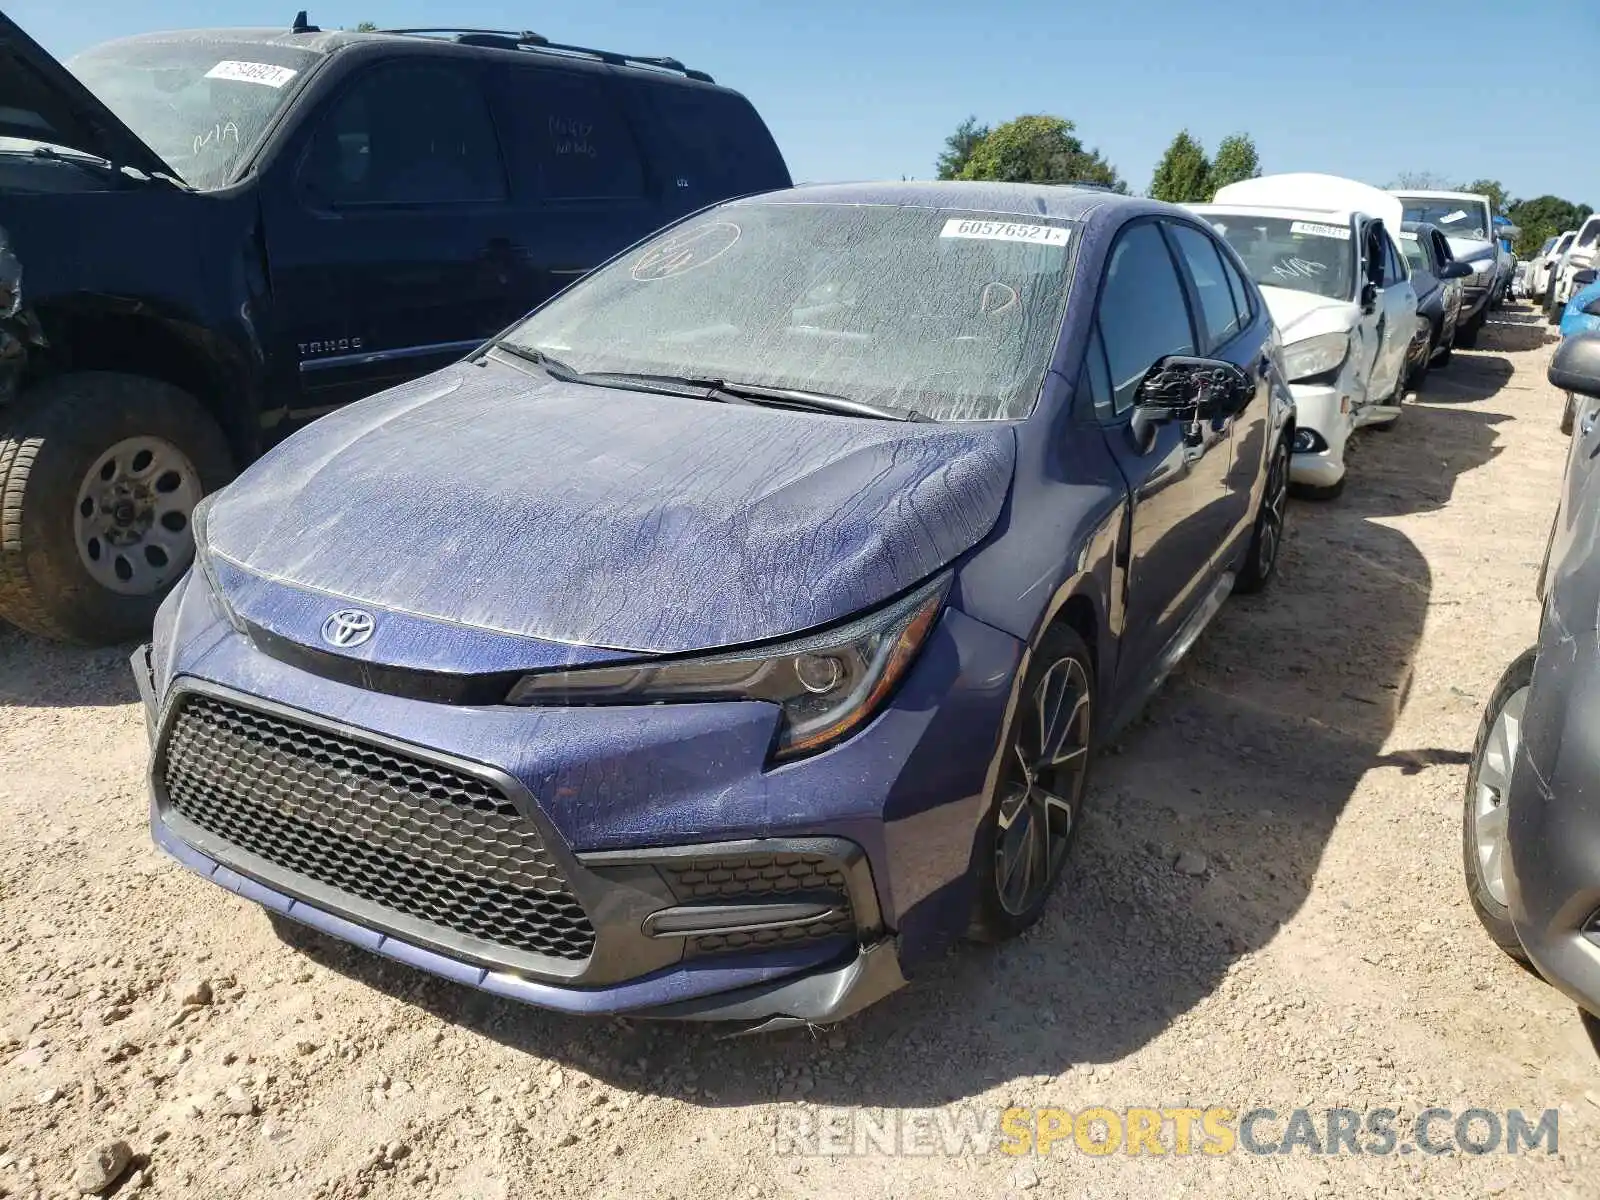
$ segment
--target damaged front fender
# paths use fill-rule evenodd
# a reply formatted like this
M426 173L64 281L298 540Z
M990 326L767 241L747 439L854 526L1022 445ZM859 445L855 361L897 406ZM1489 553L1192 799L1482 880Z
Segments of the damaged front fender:
M9 236L0 228L0 404L9 403L20 389L27 364L30 347L44 347L45 339L36 318L24 305L22 287L22 264L11 246Z

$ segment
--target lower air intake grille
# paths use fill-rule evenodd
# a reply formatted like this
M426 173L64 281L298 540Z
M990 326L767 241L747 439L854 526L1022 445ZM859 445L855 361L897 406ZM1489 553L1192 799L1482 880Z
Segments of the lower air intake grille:
M855 928L844 865L824 854L783 852L676 861L661 865L678 902L801 899L834 899L837 911L834 915L802 925L773 929L699 935L688 940L690 953L703 954L771 947L853 934Z
M594 930L536 829L494 785L470 774L211 697L191 695L183 699L168 729L160 780L168 806L202 829L271 863L364 901L463 935L521 951L575 961L587 960L594 946Z

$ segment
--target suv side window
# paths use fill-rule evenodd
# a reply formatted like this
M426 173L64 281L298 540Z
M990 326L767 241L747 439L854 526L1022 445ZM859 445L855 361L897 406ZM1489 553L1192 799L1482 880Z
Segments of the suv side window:
M1385 234L1381 236L1383 246L1384 263L1383 286L1387 288L1405 281L1408 277L1406 269L1401 262L1392 237Z
M596 77L538 66L513 67L506 72L504 111L512 145L526 149L538 174L540 196L552 200L628 199L643 196L645 173L637 140L605 81Z
M1172 354L1194 355L1195 337L1185 293L1165 238L1156 222L1144 221L1124 229L1112 251L1098 302L1097 321L1104 344L1113 390L1113 411L1119 414L1131 407L1135 389L1148 369L1160 358Z
M1224 263L1213 240L1203 232L1188 225L1171 223L1168 228L1189 271L1196 290L1205 322L1207 339L1203 353L1211 353L1234 337L1242 325L1230 285L1224 273Z
M447 64L405 62L384 64L364 73L339 97L317 131L301 176L304 187L320 202L342 205L375 204L444 204L499 201L507 197L507 185L496 136L484 96L474 75Z

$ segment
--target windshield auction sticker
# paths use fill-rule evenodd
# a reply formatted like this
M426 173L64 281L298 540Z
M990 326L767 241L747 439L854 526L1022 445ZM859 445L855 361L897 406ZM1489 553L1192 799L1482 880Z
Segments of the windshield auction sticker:
M1321 237L1347 241L1351 239L1351 230L1347 227L1296 221L1291 223L1291 233L1304 235Z
M1070 234L1066 228L1046 225L953 218L945 222L940 237L1009 241L1048 246L1066 246Z
M225 60L219 62L206 73L205 78L255 83L274 88L282 88L298 74L297 70L277 65L233 60Z
M632 279L643 282L673 277L706 265L723 255L740 240L741 228L732 222L712 222L687 231L669 235L643 253L631 269Z

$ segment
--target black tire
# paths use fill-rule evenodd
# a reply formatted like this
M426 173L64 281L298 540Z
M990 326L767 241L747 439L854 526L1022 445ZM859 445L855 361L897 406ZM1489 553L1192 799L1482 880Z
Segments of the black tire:
M1493 941L1512 958L1527 964L1528 957L1513 926L1508 909L1491 895L1484 881L1477 855L1475 833L1476 805L1480 767L1495 721L1511 696L1531 684L1537 653L1536 648L1530 648L1512 662L1503 674L1488 702L1475 741L1463 804L1462 841L1463 866L1469 895L1475 914Z
M1442 347L1432 365L1437 369L1447 368L1451 362L1456 334L1453 329L1450 342Z
M1454 344L1462 348L1471 349L1475 348L1484 323L1484 314L1481 312L1469 319L1465 325L1458 326Z
M0 617L29 632L52 639L106 646L147 634L159 603L187 565L167 561L161 569L172 573L156 590L138 595L119 593L95 581L78 550L74 508L87 476L108 449L129 438L160 438L175 447L193 468L201 495L225 485L234 473L232 455L222 431L194 398L170 384L143 377L105 372L81 372L49 379L28 390L0 422Z
M1546 301L1545 314L1548 325L1558 325L1562 319L1565 304L1558 302L1557 287L1553 284L1549 290Z
M1234 592L1241 594L1253 594L1264 590L1276 575L1287 525L1288 482L1290 458L1287 440L1280 440L1275 447L1268 465L1266 480L1258 507L1244 564L1235 581Z
M1565 398L1563 410L1559 425L1561 433L1570 436L1574 433L1575 423L1576 398L1574 393L1568 392Z
M1069 626L1058 624L1045 631L1031 657L1015 708L1002 740L1001 765L991 800L976 840L974 859L974 903L967 937L974 941L992 943L1016 937L1038 921L1065 876L1081 822L1086 787L1095 747L1096 689L1093 657L1080 635ZM1009 764L1017 761L1017 751L1039 709L1035 708L1036 691L1053 671L1080 671L1089 699L1084 714L1082 769L1075 774L1069 794L1061 797L1067 804L1062 825L1053 829L1060 839L1049 854L1051 865L1046 883L1032 902L1013 912L1003 900L999 867L1003 799L1016 780Z

